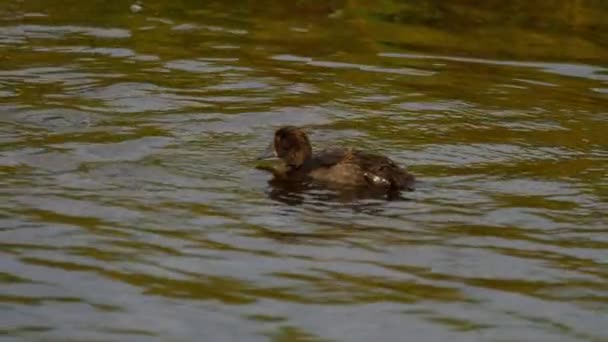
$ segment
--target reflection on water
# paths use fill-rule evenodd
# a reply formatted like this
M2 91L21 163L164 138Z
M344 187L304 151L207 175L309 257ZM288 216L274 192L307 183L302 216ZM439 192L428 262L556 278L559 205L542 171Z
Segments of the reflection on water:
M387 191L383 189L354 188L348 187L341 188L337 187L322 187L318 185L302 182L292 182L279 179L272 179L268 182L269 188L266 193L270 199L294 206L306 204L314 204L318 206L325 206L329 204L344 204L349 207L356 210L368 207L382 207L386 201L394 201L407 200L407 195L398 191Z
M376 340L455 341L501 340L532 341L606 341L608 219L607 134L606 90L608 85L606 5L575 1L480 4L389 1L371 6L357 1L249 4L147 1L134 14L124 2L26 2L10 0L0 4L0 306L1 334L14 341L49 340L159 341L205 339L213 341L364 341ZM268 174L256 168L255 158L277 126L306 126L319 146L348 145L389 155L418 176L417 190L396 198L273 182Z

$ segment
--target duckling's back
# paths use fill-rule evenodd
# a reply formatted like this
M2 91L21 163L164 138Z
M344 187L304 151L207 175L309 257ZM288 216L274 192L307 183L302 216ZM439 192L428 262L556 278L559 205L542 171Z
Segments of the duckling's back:
M313 179L335 183L359 186L365 186L382 187L391 190L414 190L414 185L415 177L399 166L389 158L381 155L350 149L334 149L332 150L326 150L314 155L307 167L309 175Z

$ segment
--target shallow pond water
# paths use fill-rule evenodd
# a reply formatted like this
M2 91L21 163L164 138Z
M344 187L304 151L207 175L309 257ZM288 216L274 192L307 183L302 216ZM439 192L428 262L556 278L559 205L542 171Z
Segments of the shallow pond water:
M5 1L0 8L0 334L13 341L373 341L605 341L608 337L608 38L608 7L599 1L515 2L510 5L383 1L374 5L358 1L245 2L151 1ZM270 142L274 129L287 124L305 126L315 146L354 146L390 155L419 178L417 190L396 201L335 196L325 191L283 191L268 185L269 175L256 169L255 157Z

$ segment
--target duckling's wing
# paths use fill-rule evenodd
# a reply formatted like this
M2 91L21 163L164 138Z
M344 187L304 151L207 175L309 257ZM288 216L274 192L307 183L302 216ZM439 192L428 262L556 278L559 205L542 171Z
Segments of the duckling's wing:
M358 151L353 154L356 163L359 165L363 172L364 176L369 183L374 185L385 186L396 189L403 189L414 190L414 177L388 157L380 155Z

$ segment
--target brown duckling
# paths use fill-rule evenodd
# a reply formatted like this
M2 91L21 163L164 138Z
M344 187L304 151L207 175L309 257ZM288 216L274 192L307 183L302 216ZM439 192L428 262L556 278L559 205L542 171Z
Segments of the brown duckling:
M302 129L292 126L287 126L279 129L275 132L274 139L267 149L258 159L267 159L275 157L284 161L282 166L271 170L276 178L286 180L310 180L334 185L347 186L381 188L387 191L414 190L415 177L387 157L380 155L352 149L334 149L324 150L313 154L312 147L306 134Z

